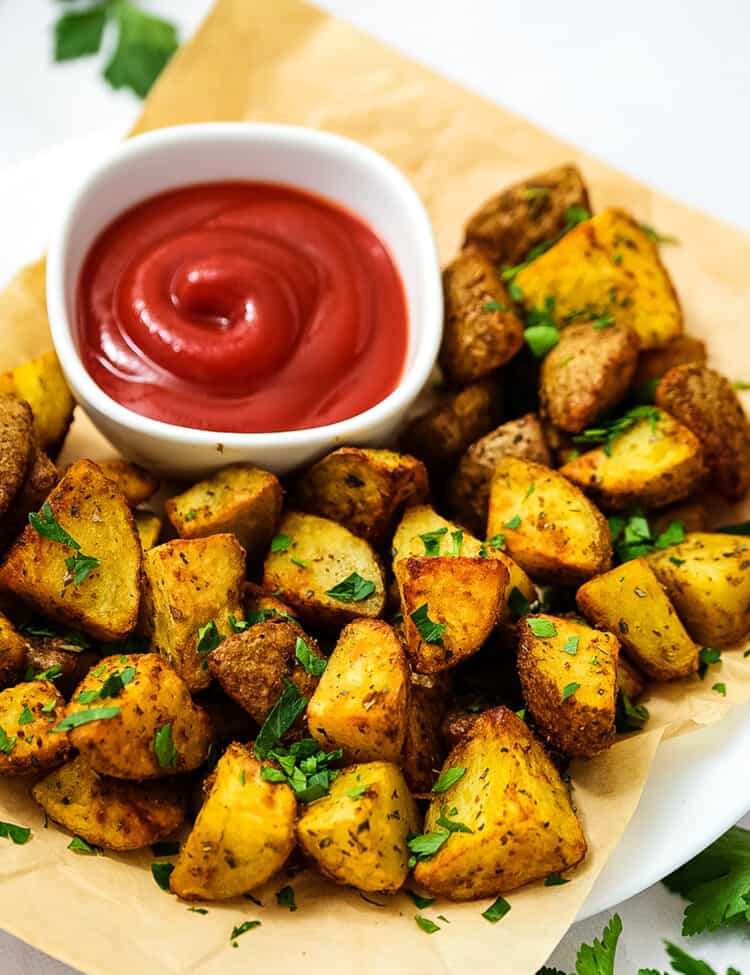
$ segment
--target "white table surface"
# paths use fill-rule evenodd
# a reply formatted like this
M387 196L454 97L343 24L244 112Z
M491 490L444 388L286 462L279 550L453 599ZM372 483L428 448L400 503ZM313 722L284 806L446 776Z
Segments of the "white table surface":
M340 14L419 59L662 190L750 230L750 136L747 129L750 116L750 3L746 0L631 0L622 5L597 0L471 0L321 0L320 5ZM49 28L60 5L48 0L0 0L0 167L11 166L59 142L113 125L125 131L138 114L138 101L126 92L113 93L98 77L94 60L52 67L49 56ZM683 903L658 885L618 907L625 927L617 972L630 975L640 967L667 968L662 939L678 940ZM0 975L78 975L73 970L0 932ZM750 943L742 934L726 933L690 940L686 946L722 973L731 964L750 975ZM608 915L601 915L572 928L549 962L571 972L578 944L600 934ZM153 0L149 6L180 23L183 37L193 30L210 6L210 0Z

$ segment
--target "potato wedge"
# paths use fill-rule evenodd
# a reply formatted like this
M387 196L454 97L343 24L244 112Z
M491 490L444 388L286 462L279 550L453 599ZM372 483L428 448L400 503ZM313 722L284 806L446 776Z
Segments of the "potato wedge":
M712 483L724 497L731 501L742 500L750 489L750 424L734 389L725 377L703 365L696 363L674 367L660 381L656 394L656 404L666 410L693 433L701 442L706 465L712 477Z
M730 647L744 641L750 634L750 539L727 534L695 532L687 534L683 542L648 557L650 566L665 589L690 635L701 645L709 647Z
M628 562L590 580L577 591L576 600L579 610L593 624L606 629L617 636L624 651L643 672L656 679L666 681L690 675L698 669L698 648L688 635L664 589L645 558L639 558Z
M282 519L278 533L283 542L267 556L264 567L263 585L267 592L276 592L281 599L291 605L295 614L311 626L334 631L356 617L376 618L382 614L385 604L385 585L382 570L376 555L368 543L334 521L309 514L289 512Z
M141 545L144 552L156 546L160 537L163 523L161 518L153 512L145 510L135 510L133 513Z
M243 745L231 743L219 761L206 800L182 849L170 879L171 891L184 899L222 900L241 895L265 882L285 864L295 844L296 799L288 785L264 780L261 775L262 766Z
M640 353L632 387L645 394L652 394L647 398L652 399L658 381L673 367L689 363L705 364L707 360L706 344L698 338L685 334L680 334L661 347L644 350Z
M27 403L18 401L11 396L0 396L0 517L4 514L19 492L26 477L33 451L32 430L32 413Z
M450 832L437 853L416 863L415 880L434 895L461 900L489 897L515 889L531 881L571 868L583 860L587 847L583 831L572 808L568 792L552 762L523 721L507 708L497 708L480 715L467 738L462 739L448 756L442 769L465 768L466 772L449 789L432 800L425 819L424 833L441 830L439 819L445 815L453 822L464 824L470 832Z
M558 472L527 460L505 457L497 466L492 480L487 533L489 537L504 536L506 553L537 581L573 585L607 569L611 563L612 552L609 529L605 518L576 486Z
M204 762L212 739L212 732L206 714L193 703L187 687L175 671L155 653L140 654L116 654L103 659L80 684L68 706L66 716L58 727L70 727L70 740L89 765L101 774L118 778L139 780L165 777L191 771Z
M303 851L313 859L321 872L336 883L350 885L362 891L392 893L402 888L407 876L409 853L407 842L410 832L418 830L418 812L402 774L396 765L379 761L355 765L343 770L331 785L329 794L305 808L297 825L297 838Z
M127 782L101 776L90 767L80 755L49 774L32 788L32 795L48 817L93 846L120 852L141 849L172 836L184 821L186 801L172 782Z
M277 525L281 511L283 494L280 483L274 474L246 464L235 464L219 470L210 478L200 482L168 500L165 505L166 515L180 537L190 539L228 532L235 534L251 560L257 561L263 558Z
M49 534L41 534L30 523L9 551L0 569L0 587L13 593L44 615L81 630L103 641L121 640L131 632L137 620L140 595L141 548L132 514L121 491L92 461L80 460L74 463L52 492L42 508L41 523ZM70 561L77 555L97 559L97 564L77 585ZM77 549L48 536L56 531L55 522L79 545Z
M59 474L56 467L45 453L33 443L31 455L25 478L14 498L12 504L0 521L0 550L5 548L20 535L27 523L29 513L38 509L52 490L59 479Z
M0 692L0 774L21 774L50 768L64 761L71 749L71 743L66 733L54 734L54 728L65 712L65 701L50 680L36 680L18 684Z
M217 639L233 635L230 616L241 618L241 592L245 574L245 553L233 534L217 534L206 538L170 541L147 551L144 556L144 585L139 628L150 640L152 648L167 660L193 692L207 687L211 679L205 655L212 648L202 641L212 635L203 629L210 625Z
M23 363L11 370L0 374L0 393L13 395L29 404L33 414L33 429L37 443L41 448L54 457L61 446L72 420L75 402L65 379L55 352L50 351L38 357Z
M404 648L392 627L381 620L358 619L344 628L307 707L307 720L310 733L325 751L343 747L347 761L398 761L402 751L408 720L410 676Z
M159 489L159 480L152 474L140 466L120 458L112 458L96 462L104 474L116 483L132 508L150 498Z
M444 675L425 675L413 673L411 677L410 701L407 714L406 732L400 762L404 776L412 794L426 794L432 788L446 753L441 727L446 709L449 684Z
M4 614L0 613L0 690L15 684L21 677L26 669L29 646L27 640L20 634L16 630L12 623Z
M536 724L553 749L571 757L592 757L607 748L614 739L619 641L610 633L601 632L574 620L546 615L533 615L525 618L519 625L518 669L526 705Z
M388 450L342 447L324 457L300 476L294 496L298 509L338 522L354 534L365 539L376 548L390 540L394 523L406 505L424 502L429 494L428 476L424 464L412 456Z

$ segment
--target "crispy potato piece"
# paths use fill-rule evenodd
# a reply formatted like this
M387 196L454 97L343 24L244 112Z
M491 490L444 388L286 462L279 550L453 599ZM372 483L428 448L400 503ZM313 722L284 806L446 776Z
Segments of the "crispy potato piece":
M395 520L406 505L425 501L429 494L428 476L424 464L414 457L388 450L342 447L324 457L300 476L295 494L296 506L303 510L340 523L354 534L365 539L377 548L389 540Z
M38 445L54 457L64 439L72 420L75 403L64 376L55 352L50 351L38 357L21 364L15 368L0 375L0 393L13 395L29 404L33 414L33 428Z
M647 392L651 386L654 390L659 380L673 367L689 363L705 364L707 360L706 345L701 339L685 334L676 336L664 346L645 350L640 353L633 383L635 389Z
M291 540L285 550L271 551L265 561L263 583L265 590L278 593L281 599L292 606L295 613L311 626L334 631L356 617L376 618L382 614L385 604L385 585L382 570L376 555L368 543L334 521L309 514L290 512L283 517L278 532ZM338 595L330 595L335 589Z
M238 896L261 885L284 865L295 845L296 798L287 784L265 781L261 775L261 765L243 745L231 743L219 761L206 800L184 845L170 878L171 891L184 899L220 900Z
M725 377L701 364L695 363L674 367L660 381L656 395L656 404L667 410L699 439L702 445L706 464L712 476L712 482L723 496L732 501L743 499L750 488L750 425L733 387Z
M445 395L438 404L409 423L401 436L401 447L423 460L430 470L442 471L453 466L460 456L470 445L495 427L501 416L501 396L498 388L491 379L468 385L458 392Z
M29 648L27 640L18 633L11 622L4 614L0 613L0 690L15 684L22 676L26 667Z
M145 510L135 510L133 513L143 552L156 546L160 537L163 523L161 518L153 512Z
M617 662L617 691L626 694L628 698L631 702L635 702L641 697L645 690L646 686L646 679L634 665L630 663L624 655L619 655Z
M227 638L208 657L209 671L219 682L226 693L249 713L258 724L262 724L283 691L285 678L290 679L304 696L309 698L317 686L317 678L308 672L296 656L297 641L301 639L312 654L322 660L316 640L304 633L297 624L275 617Z
M527 460L506 457L497 466L492 480L488 524L488 536L504 535L506 552L535 580L565 585L573 585L607 569L611 563L612 550L609 529L605 518L575 485L555 471Z
M118 778L139 780L165 777L191 771L204 762L212 739L212 731L206 714L194 704L187 687L175 671L155 653L116 655L107 657L82 681L68 706L66 717L75 721L78 714L97 708L118 708L118 712L108 718L88 721L72 728L69 739L95 771ZM171 741L174 748L157 749L157 733ZM105 693L117 682L115 695ZM171 732L163 731L168 724ZM120 681L116 682L114 675L119 675Z
M80 755L48 775L33 787L32 796L50 818L88 843L101 848L121 852L141 849L171 836L184 822L186 801L172 782L150 782L140 783L121 781L101 776L90 767Z
M33 450L32 432L32 413L27 403L19 401L10 396L0 396L0 517L4 514L20 490L26 476Z
M248 553L249 558L256 561L262 558L273 535L281 512L283 494L280 483L274 474L246 464L235 464L219 470L210 478L195 484L182 493L171 498L165 504L166 515L181 538L196 538L224 532L233 532Z
M51 671L60 675L53 678L55 685L64 698L69 699L79 684L99 661L101 655L79 634L57 636L28 636L27 666L37 675Z
M441 731L446 743L447 749L452 750L463 739L469 736L480 716L480 712L474 712L459 708L452 708L447 711L441 726Z
M662 551L656 551L649 558L649 564L666 591L691 636L701 645L711 647L730 647L750 637L750 540L732 535L696 532L688 534L683 542Z
M331 785L328 795L306 807L297 824L297 838L304 852L314 859L320 871L336 883L350 885L362 891L391 893L400 889L407 878L409 853L407 842L409 833L418 829L418 813L405 781L397 765L378 761L352 766L343 770Z
M568 210L573 207L591 210L586 187L579 171L574 165L563 165L535 175L510 186L491 198L472 216L466 227L466 243L472 243L481 248L495 264L515 265L526 259L531 249L542 243L552 241L560 235L566 227Z
M112 458L96 462L104 474L118 485L130 505L134 507L150 498L159 488L159 480L152 474L140 466L120 458Z
M358 619L344 628L307 707L307 720L310 733L324 750L343 748L347 761L398 761L402 751L407 726L410 688L410 674L402 644L392 627L380 620Z
M72 465L46 500L57 523L79 544L79 553L97 559L99 564L76 586L65 561L77 553L67 545L40 534L29 524L12 547L0 569L0 587L12 592L44 615L84 631L94 637L106 641L120 640L129 634L137 620L140 595L141 547L132 514L121 491L92 461L80 460Z
M193 692L207 687L211 679L206 662L198 651L201 628L213 622L221 638L233 635L229 616L241 617L241 591L245 573L245 553L233 534L217 534L206 538L186 540L176 539L148 550L144 557L144 584L140 622L141 629L150 639L152 648L168 661Z
M453 832L434 856L416 864L414 879L433 894L459 901L491 896L513 890L529 882L571 868L583 860L587 849L584 834L571 806L568 792L552 763L525 723L510 710L503 707L484 712L476 721L469 736L460 741L445 760L443 771L461 766L467 772L445 792L433 798L425 819L424 833L439 829L439 818L448 811L450 820L465 824L472 832Z
M413 673L411 677L411 690L404 743L400 762L404 776L412 793L420 794L428 793L433 785L446 753L441 727L446 707L449 684L444 675L425 675Z
M561 322L584 308L596 316L611 313L619 324L629 326L638 334L643 349L665 345L682 331L682 314L676 294L655 246L640 227L622 210L610 208L577 226L548 251L517 273L515 281L523 294L523 302L527 310L544 307L548 296L555 299L555 313Z
M698 647L690 638L659 581L645 558L639 558L628 562L590 580L577 591L576 600L579 610L591 622L616 634L624 650L641 670L653 678L666 681L690 675L698 667Z
M636 506L659 507L688 497L705 475L701 443L690 430L661 409L655 419L643 418L608 445L588 451L569 461L559 470L561 474L590 494L596 502L609 509L622 510Z
M558 345L545 356L541 369L540 398L543 412L557 428L570 433L579 433L601 414L617 405L628 390L636 367L639 345L638 335L630 328L616 322L603 329L590 321L572 323L562 331Z
M0 742L3 746L0 750L0 774L21 774L51 768L64 760L72 748L68 734L53 731L65 712L65 701L51 681L38 680L18 684L0 692Z
M55 466L46 454L35 445L32 445L31 456L25 478L10 507L0 521L0 548L5 548L20 534L27 523L29 513L38 509L59 479L59 474Z
M652 537L656 538L660 534L664 532L674 522L680 522L686 532L706 531L708 520L706 508L702 502L689 500L671 506L656 513L649 514L649 521Z
M553 749L571 757L592 757L607 748L614 739L619 643L614 635L595 630L574 620L546 615L536 615L524 619L519 625L518 667L525 702L535 722ZM551 624L543 632L554 631L549 635L535 635L534 628L540 630L543 623Z
M491 480L497 463L506 456L527 459L551 467L551 456L539 419L533 412L503 424L470 446L461 459L450 481L448 500L451 509L457 518L477 535L483 535L486 529Z
M255 623L276 617L286 618L294 620L294 612L291 606L276 597L265 592L262 587L250 582L244 582L242 598L246 622Z

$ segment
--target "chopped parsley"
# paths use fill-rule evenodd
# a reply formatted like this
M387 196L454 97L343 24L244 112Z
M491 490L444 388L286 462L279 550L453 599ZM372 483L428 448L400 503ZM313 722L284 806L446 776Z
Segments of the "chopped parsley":
M298 636L296 640L295 653L296 658L307 673L313 676L320 676L325 670L327 666L327 660L313 653L303 639Z
M571 636L566 639L563 650L566 654L573 655L577 655L580 640L580 636Z
M137 672L135 666L129 666L120 671L114 671L108 676L99 689L83 691L76 699L77 703L86 704L92 703L95 700L119 696L127 685L131 683Z
M34 716L28 706L24 706L24 707L18 721L19 726L34 722Z
M423 909L431 905L435 900L435 898L425 897L410 889L406 888L405 892L419 909Z
M97 853L97 848L89 844L79 836L74 836L68 845L68 849L74 852L87 855L93 855Z
M291 744L288 748L280 747L272 748L266 757L278 763L281 768L265 767L261 768L261 777L267 781L285 783L292 788L299 802L313 802L327 794L331 784L339 772L329 766L343 757L342 749L336 749L329 752L323 751L315 740L307 738Z
M603 421L597 426L585 429L582 433L572 437L575 443L590 446L602 445L602 449L607 456L611 456L613 442L630 430L639 420L646 419L650 422L652 430L655 430L660 416L660 411L655 407L648 405L641 405L632 408L624 416L608 421Z
M6 754L10 754L16 746L17 739L14 735L11 739L0 725L0 752Z
M465 775L466 771L466 767L451 767L442 772L433 786L431 790L432 793L443 793L449 789Z
M288 908L290 912L295 912L297 908L294 889L291 885L286 885L276 893L276 901L279 906Z
M365 579L355 572L326 592L327 595L341 602L359 602L365 600L375 592L375 584L371 581Z
M423 834L416 834L409 837L407 845L411 854L408 865L410 869L419 862L431 859L442 847L450 837L451 832L447 830L441 830Z
M705 676L709 666L717 664L721 661L721 650L714 648L709 648L705 647L700 649L699 654L699 663L698 674L702 680Z
M171 722L166 722L155 734L153 748L160 768L177 768L179 764L179 754L173 742L172 727Z
M563 877L558 873L552 873L545 878L544 882L544 886L559 886L564 885L570 882L569 879Z
M183 519L188 522L195 520L197 513L196 509L190 509L184 514Z
M199 655L205 657L220 645L223 639L219 632L215 621L213 619L198 629L198 641L196 649Z
M527 619L527 624L533 635L542 638L553 637L557 635L557 630L555 624L550 620L536 617Z
M637 705L632 702L626 692L621 689L618 695L615 718L616 728L619 733L627 733L641 730L649 719L650 715L646 706L642 704Z
M494 300L485 302L482 306L482 311L486 313L499 312L504 312L509 310L507 306Z
M566 685L563 689L561 697L561 700L564 701L576 693L576 691L580 688L581 684L573 682Z
M654 538L648 520L640 508L635 508L626 516L617 515L611 516L608 520L614 550L619 562L625 562L646 555L655 550L663 550L684 541L685 535L684 523L679 520L672 521L665 530ZM678 559L676 564L681 564L682 560Z
M547 241L542 241L530 249L523 262L515 266L503 268L501 276L504 281L509 282L509 291L514 300L521 300L523 294L517 299L513 293L513 287L520 289L514 281L516 274L554 246L571 230L580 223L590 219L591 215L587 209L578 205L573 205L567 208L565 215L565 224L558 235Z
M35 675L31 666L26 675L26 680L36 680L40 681L45 680L53 681L62 676L62 667L60 664L56 664L51 667Z
M426 933L431 934L441 930L440 927L431 920L420 915L415 915L414 920L419 928Z
M676 245L681 242L675 236L667 234L663 234L650 224L642 223L640 227L649 240L656 244L669 244Z
M440 552L442 537L446 535L448 531L447 526L433 531L421 534L420 537L424 545L426 557L434 557L439 556Z
M368 786L364 785L360 785L355 787L346 792L347 797L355 799L360 798L366 793Z
M248 920L233 928L230 936L230 940L233 947L238 947L237 938L243 934L261 925L261 921L257 920Z
M506 539L505 535L499 532L487 540L486 544L491 548L495 550L499 550L504 548Z
M192 906L187 909L188 911L202 915L207 915L209 912L207 908L201 907Z
M522 522L522 518L518 515L515 516L505 523L504 523L503 527L513 530L515 530L519 528Z
M51 729L51 733L62 733L89 723L100 720L106 720L116 717L120 712L120 706L103 706L85 710L77 711L67 715L55 728Z
M290 557L290 561L299 568L303 569L307 568L307 563L304 561L295 557Z
M65 564L74 586L77 587L82 583L89 573L100 565L99 559L80 553L81 546L59 523L53 513L49 502L45 502L39 512L31 512L28 516L28 521L32 528L41 536L75 550L76 554L65 559ZM62 584L67 585L66 579Z
M423 640L429 644L443 646L443 635L446 629L445 624L435 622L431 620L428 614L428 605L424 603L412 612L410 616Z
M496 923L502 919L511 909L511 905L500 895L482 914L481 916L491 923Z
M463 536L464 534L462 530L458 530L451 532L452 548L451 557L460 557L463 541Z
M174 868L173 864L165 862L151 862L151 868L152 876L157 885L164 891L169 891L169 880Z
M529 601L517 586L512 588L508 601L508 605L512 612L519 618L527 615L531 610L531 605Z
M727 693L726 684L722 682L717 682L712 686L712 690L720 695L725 697Z
M307 706L307 700L290 680L285 677L282 693L267 716L255 740L255 752L259 758L265 758L294 724Z
M29 839L31 835L31 828L21 826L7 822L0 821L0 838L5 838L10 839L15 845L24 845Z
M271 552L278 553L283 553L288 551L292 543L292 540L290 536L282 533L283 534L277 534L272 540L270 546Z
M560 339L560 333L554 318L555 306L556 301L553 295L547 295L543 308L536 308L529 310L527 317L527 326L524 331L524 338L532 354L537 358L542 358L558 344Z
M450 833L458 832L471 834L474 831L464 823L453 820L449 817L457 815L457 807L452 807L449 811L446 806L441 806L441 816L437 819L436 824Z

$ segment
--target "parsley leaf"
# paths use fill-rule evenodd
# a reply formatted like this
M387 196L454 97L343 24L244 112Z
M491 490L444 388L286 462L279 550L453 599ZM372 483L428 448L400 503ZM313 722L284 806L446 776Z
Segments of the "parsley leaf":
M442 793L446 791L466 774L466 768L462 767L453 767L447 769L441 773L431 790L432 793Z
M431 920L420 915L415 915L414 919L420 929L426 933L431 934L440 930L440 927Z
M24 706L21 714L18 720L18 724L19 726L34 722L34 716L28 706Z
M327 595L341 602L359 602L368 598L375 590L375 584L371 581L365 579L355 572L326 592Z
M410 889L406 888L404 892L408 895L413 902L419 909L423 909L431 905L435 900L435 898L425 897Z
M544 886L559 886L564 885L570 882L569 879L563 877L558 873L552 873L545 878L544 882Z
M67 532L59 524L53 513L49 502L45 502L39 512L31 512L28 516L28 521L32 528L41 536L57 542L75 550L80 550L80 544Z
M255 745L255 751L259 758L265 758L283 736L292 726L305 709L308 701L288 678L284 678L284 688L280 696L269 713L256 738Z
M460 557L463 541L463 530L457 530L452 532L451 533L452 546L451 557Z
M198 629L198 641L196 649L199 655L206 656L220 645L223 639L219 632L215 621L213 619Z
M524 331L524 338L533 355L537 358L542 358L553 348L559 343L560 335L559 331L555 325L546 324L530 325Z
M346 793L347 797L352 798L359 798L363 796L367 790L368 787L366 785L362 785L353 788Z
M81 553L77 553L74 555L70 556L65 559L65 565L72 578L73 586L78 587L90 573L100 565L100 561L98 558L85 555Z
M116 20L119 30L117 46L103 73L106 80L115 90L127 86L140 97L145 98L155 81L178 47L177 33L174 25L167 21L144 12L130 0L119 0L115 4L107 6L109 16Z
M294 889L291 885L286 885L277 892L276 895L277 905L288 908L290 912L295 912L297 908Z
M174 865L166 862L152 862L151 866L151 870L153 878L157 884L162 890L169 891L169 878L174 869Z
M566 654L573 655L577 655L580 640L580 636L571 636L566 639L563 650Z
M703 647L699 652L699 663L698 674L702 680L705 676L709 666L717 664L721 661L721 650L714 648Z
M648 405L641 405L632 408L622 417L602 422L597 426L585 429L582 433L573 437L573 441L582 445L591 446L603 445L604 454L611 456L612 443L632 428L639 420L648 419L653 430L657 429L656 425L660 417L660 411L655 407Z
M511 909L511 905L500 895L482 914L481 916L491 923L496 923L502 919Z
M526 597L517 586L512 588L508 601L508 605L512 612L519 618L527 615L531 610L531 605Z
M450 819L450 816L456 815L457 811L456 807L452 807L448 812L446 805L441 808L441 816L437 819L436 824L450 833L458 832L472 834L474 831L464 823Z
M53 54L55 62L62 62L97 53L100 49L107 18L107 6L100 4L91 8L63 14L54 25L54 47Z
M542 638L553 637L557 635L557 630L554 623L550 620L537 617L529 618L526 622L533 635Z
M522 521L521 517L518 515L513 516L508 522L504 523L503 527L513 530L517 529L521 525Z
M491 548L496 550L504 548L506 539L504 534L499 533L486 540L488 541L485 543Z
M97 853L97 848L89 844L84 840L78 836L74 836L69 844L67 848L75 852L88 855L92 855Z
M327 660L313 653L305 642L301 637L296 637L295 656L307 673L313 676L320 676L325 670L327 666Z
M237 947L237 943L236 939L243 934L261 925L260 920L248 920L233 928L230 937L233 947Z
M153 748L160 768L174 768L178 767L179 761L179 754L173 742L172 727L171 722L166 722L155 734Z
M625 733L641 730L651 715L644 704L633 704L627 694L621 689L618 695L615 718L616 728L619 733Z
M276 553L282 553L288 551L292 543L292 540L290 536L286 534L278 534L271 540L270 551Z
M7 822L0 821L0 838L5 838L10 839L15 845L24 845L29 839L31 835L31 828L21 826Z
M131 683L137 672L135 666L129 666L120 671L114 671L108 676L99 689L95 690L90 690L81 692L76 699L77 703L87 704L99 699L118 696L127 685Z
M446 535L448 531L447 527L443 527L439 529L421 534L420 537L424 545L426 557L435 557L439 556L442 537Z
M649 240L656 244L671 244L676 245L681 242L675 237L671 235L662 233L650 224L643 223L639 226Z
M56 727L51 729L51 733L61 733L94 721L111 719L120 713L120 706L104 706L73 712L67 715Z
M499 303L494 300L486 302L482 305L482 312L503 312L508 311L508 307L506 305Z
M423 640L429 644L442 646L443 642L442 638L446 628L446 624L437 623L430 619L428 612L428 605L425 603L420 606L409 615Z
M661 550L684 541L685 537L685 532L684 523L679 520L673 520L668 526L665 531L658 535L654 542L654 547Z
M412 835L408 840L407 844L412 856L409 862L410 868L417 862L431 859L442 847L449 838L451 834L448 830L442 830L428 833Z
M563 689L561 697L561 700L564 701L573 695L579 689L581 685L575 682L573 682L566 685Z
M601 940L595 939L591 945L583 944L579 949L576 960L576 969L577 975L614 975L614 965L618 941L622 930L622 922L619 915L615 914L605 928Z

